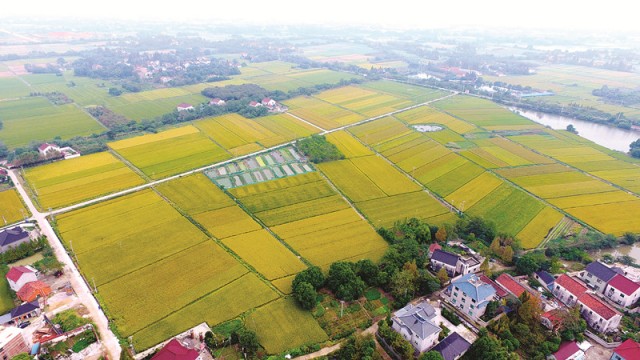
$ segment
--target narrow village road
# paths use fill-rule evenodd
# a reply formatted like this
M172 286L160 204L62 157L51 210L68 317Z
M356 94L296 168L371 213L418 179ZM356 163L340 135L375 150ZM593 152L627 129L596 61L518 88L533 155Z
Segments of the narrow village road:
M108 320L102 311L97 301L93 296L89 287L84 281L69 255L46 218L47 214L39 212L34 205L15 173L16 170L10 170L9 174L16 188L22 197L32 215L31 219L36 220L42 233L47 236L49 243L54 251L58 260L64 264L64 272L69 275L71 284L77 295L80 301L88 310L100 333L102 342L108 353L110 359L119 359L121 350L121 347L117 338L109 328Z

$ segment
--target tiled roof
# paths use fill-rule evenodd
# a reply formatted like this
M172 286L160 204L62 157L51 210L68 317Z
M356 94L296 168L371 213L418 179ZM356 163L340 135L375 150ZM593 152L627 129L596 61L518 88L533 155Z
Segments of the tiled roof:
M399 324L409 329L421 339L425 339L430 336L441 331L440 327L431 321L435 316L435 309L429 304L425 302L422 302L414 306L410 304L399 310L394 314Z
M577 280L570 276L565 274L563 274L555 280L555 284L563 287L577 298L579 297L587 291L587 287Z
M577 352L581 350L575 341L570 341L572 342L565 342L560 345L558 351L553 354L556 360L565 360L569 358Z
M554 282L555 280L554 276L551 274L543 270L542 270L535 273L538 277L548 285Z
M588 293L586 293L578 298L578 302L582 303L586 307L595 312L603 318L608 320L615 316L615 315L619 314L618 312L607 305L603 301Z
M153 360L195 360L199 355L198 351L184 347L179 341L174 338L165 345L156 355L151 358Z
M11 317L14 318L27 314L37 309L39 309L39 304L37 300L36 301L25 303L11 310Z
M51 287L45 283L39 280L37 281L32 281L26 284L17 292L17 296L24 301L31 301L35 300L38 296L42 296L47 297L51 292Z
M563 310L557 309L553 309L551 310L546 312L541 315L541 317L548 319L554 328L561 324L564 318L560 315L563 313Z
M6 246L29 237L28 233L18 226L10 229L7 229L0 231L0 246Z
M517 297L520 297L521 294L527 290L525 288L509 275L503 272L496 280L497 283L502 286L508 291L513 294Z
M24 266L14 266L16 267L12 267L6 275L6 278L14 282L16 282L21 278L23 274L31 273L35 272Z
M496 292L497 295L502 298L508 295L508 292L503 288L497 284L492 280L484 274L480 274L479 279L483 282L487 284L492 286Z
M468 296L477 301L480 302L495 295L496 291L492 286L485 283L475 274L471 273L472 274L467 274L456 279L451 282L451 286L455 286L457 287Z
M585 270L605 282L607 282L610 280L616 275L616 271L601 263L597 261L591 263L586 266Z
M188 103L181 103L176 106L179 108L185 108L192 107L192 105Z
M640 344L636 342L631 339L625 341L614 350L614 353L618 355L625 360L640 360Z
M429 252L432 253L436 250L441 250L441 246L439 244L435 243L434 243L429 246Z
M454 332L441 341L434 347L430 350L439 352L445 360L454 360L463 354L470 348L471 344L456 332Z
M635 292L640 288L639 284L634 282L622 275L616 274L611 280L608 285L622 292L627 295L631 295Z
M451 266L456 266L457 262L458 262L459 256L455 254L442 250L435 250L432 255L431 258L432 259L439 262L444 263Z

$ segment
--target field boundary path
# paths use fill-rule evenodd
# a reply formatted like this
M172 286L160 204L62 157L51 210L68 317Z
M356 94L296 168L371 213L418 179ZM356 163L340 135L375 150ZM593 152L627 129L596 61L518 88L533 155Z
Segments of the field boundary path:
M16 187L32 214L31 218L37 221L42 233L47 236L49 242L58 260L62 262L64 266L64 271L70 274L70 281L80 301L88 310L92 319L98 328L100 333L102 342L106 349L110 359L118 359L122 350L118 339L110 329L108 320L97 301L92 294L88 285L84 280L55 232L46 218L46 214L38 211L31 200L15 172L17 170L10 170L9 174Z

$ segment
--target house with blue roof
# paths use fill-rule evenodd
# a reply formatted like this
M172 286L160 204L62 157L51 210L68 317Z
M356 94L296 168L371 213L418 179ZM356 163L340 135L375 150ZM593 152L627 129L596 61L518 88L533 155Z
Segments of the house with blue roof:
M392 318L392 328L406 339L420 353L426 351L435 345L438 340L438 336L442 329L433 320L437 315L435 309L424 300L416 305L409 304L403 308L395 312Z
M489 302L493 300L498 300L496 290L490 285L482 281L477 275L472 273L464 275L452 280L450 285L447 289L446 293L448 302L473 319L477 319L483 315Z
M544 287L549 291L553 291L555 279L555 277L551 274L543 270L542 270L535 272L533 275L536 280Z

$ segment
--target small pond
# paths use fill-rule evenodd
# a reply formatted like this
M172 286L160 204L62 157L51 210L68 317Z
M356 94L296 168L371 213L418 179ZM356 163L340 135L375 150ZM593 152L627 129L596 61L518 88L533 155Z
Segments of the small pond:
M436 125L430 125L423 124L419 125L413 125L413 128L420 132L433 132L440 131L444 129L442 126Z

